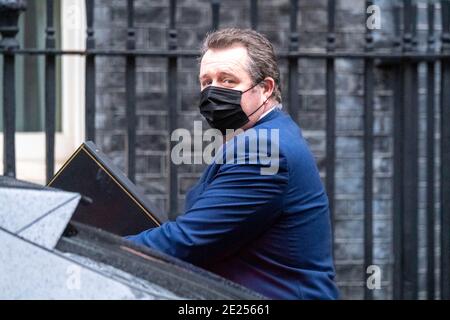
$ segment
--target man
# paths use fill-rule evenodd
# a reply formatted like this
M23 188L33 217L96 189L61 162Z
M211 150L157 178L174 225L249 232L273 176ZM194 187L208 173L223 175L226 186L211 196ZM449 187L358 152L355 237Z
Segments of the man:
M277 147L277 170L271 174L262 174L267 165L262 161L244 162L214 162L208 166L199 181L186 196L186 212L174 221L165 223L161 226L126 238L139 244L153 248L200 266L271 298L282 299L334 299L338 297L338 291L335 284L328 202L316 165L299 128L289 116L281 111L280 75L272 45L265 37L255 31L230 28L220 30L208 35L203 44L199 77L201 90L200 111L211 126L226 134L228 129L253 130L258 133L253 139L262 139L261 130L276 130L278 142L270 134L264 136L270 144ZM240 157L248 160L254 156L255 150L246 147ZM228 150L240 135L226 135Z

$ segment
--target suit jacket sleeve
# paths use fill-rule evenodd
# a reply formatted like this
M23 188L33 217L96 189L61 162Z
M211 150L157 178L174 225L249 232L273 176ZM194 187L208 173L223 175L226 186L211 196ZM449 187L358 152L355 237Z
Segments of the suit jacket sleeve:
M283 197L288 181L288 171L286 159L280 155L278 172L273 175L261 175L262 164L222 164L214 178L186 213L178 217L175 221L167 222L157 228L150 229L134 236L127 237L128 240L147 246L192 263L203 265L220 260L234 253L251 240L255 239L266 230L275 221L282 211L283 203Z

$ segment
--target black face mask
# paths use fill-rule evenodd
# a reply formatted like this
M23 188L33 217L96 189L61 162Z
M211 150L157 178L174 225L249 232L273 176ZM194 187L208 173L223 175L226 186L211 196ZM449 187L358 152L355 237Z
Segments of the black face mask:
M248 117L243 110L241 104L241 98L242 94L250 90L260 83L258 83L245 91L243 91L213 86L209 86L202 91L201 94L199 107L200 111L211 127L220 130L222 134L226 134L226 129L233 129L235 130L242 127L249 122L249 117L257 111L266 103L268 99L251 114Z

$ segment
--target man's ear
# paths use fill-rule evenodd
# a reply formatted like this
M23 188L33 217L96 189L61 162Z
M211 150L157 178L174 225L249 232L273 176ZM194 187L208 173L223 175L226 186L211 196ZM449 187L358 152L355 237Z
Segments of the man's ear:
M275 87L275 83L274 79L270 77L266 77L261 83L261 85L263 89L263 94L265 95L267 99L271 97L274 91Z

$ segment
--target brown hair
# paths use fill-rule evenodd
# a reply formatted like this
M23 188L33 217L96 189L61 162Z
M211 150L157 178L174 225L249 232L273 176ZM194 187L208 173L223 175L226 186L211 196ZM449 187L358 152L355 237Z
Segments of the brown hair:
M222 49L230 47L236 44L240 44L246 48L249 58L249 62L248 71L252 80L255 84L261 81L266 77L270 77L274 79L275 83L275 87L272 96L279 102L281 102L280 72L277 63L273 47L269 40L262 34L250 29L229 28L225 28L207 34L203 42L201 49L201 59L208 49Z

